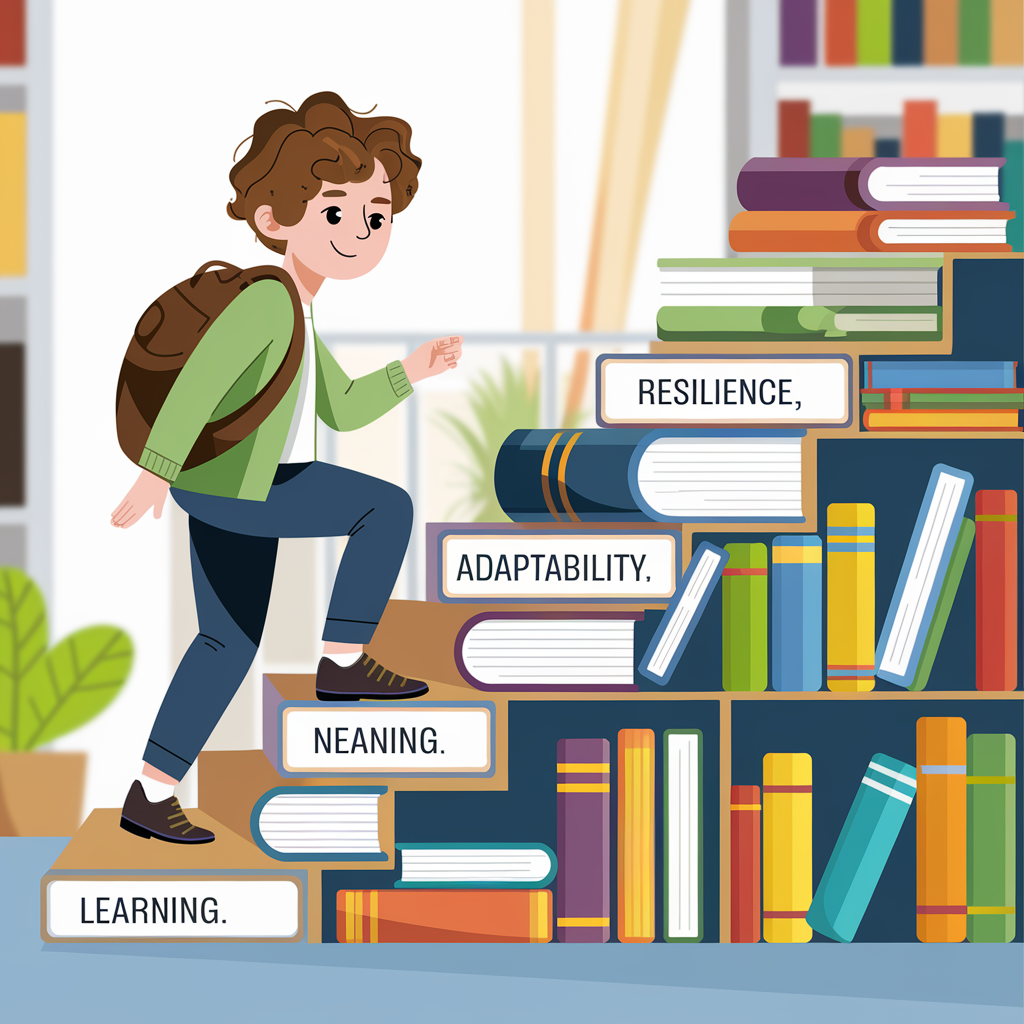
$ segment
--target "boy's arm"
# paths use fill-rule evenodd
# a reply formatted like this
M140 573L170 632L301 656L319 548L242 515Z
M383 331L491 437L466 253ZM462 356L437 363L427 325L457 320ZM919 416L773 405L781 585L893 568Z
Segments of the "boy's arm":
M294 328L294 313L283 286L277 281L260 281L251 285L229 304L208 330L181 370L164 403L151 430L139 463L142 468L173 484L200 433L232 386L259 355L276 342L283 359Z

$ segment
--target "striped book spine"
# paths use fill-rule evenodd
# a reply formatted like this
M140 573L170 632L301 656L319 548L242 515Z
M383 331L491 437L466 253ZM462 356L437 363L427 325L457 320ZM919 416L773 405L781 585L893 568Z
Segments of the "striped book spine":
M1015 790L1016 742L1012 734L972 734L967 741L967 938L971 942L1009 943L1015 938L1016 801Z
M730 941L734 943L755 943L760 940L761 812L761 795L759 786L732 786L730 806L730 873L731 895Z
M763 758L764 860L764 937L767 942L808 942L813 932L805 919L812 900L812 759L808 753L768 753Z
M618 732L617 903L617 931L619 942L653 942L655 937L654 830L654 801L655 737L652 729L623 729Z
M827 507L827 684L831 691L868 691L874 688L875 648L875 510L873 505L865 503L838 503Z
M772 539L772 688L781 691L812 691L821 689L822 623L822 544L817 536L780 536Z
M552 898L549 890L506 889L477 890L471 889L385 889L381 890L339 890L336 901L338 943L381 943L404 942L455 943L470 942L545 943L552 938Z
M1012 490L978 490L975 496L976 546L976 689L981 690L1013 691L1017 686L1018 640L1018 557L1017 492Z
M967 897L966 890L966 773L967 738L965 720L957 717L925 717L917 721L917 777L919 797L917 811L917 936L923 942L962 942L966 936Z
M566 738L557 742L557 790L556 803L558 872L556 886L557 903L556 920L556 935L559 942L607 942L610 937L610 743L604 738Z
M722 594L723 689L729 691L762 691L767 688L768 676L767 639L768 627L767 547L761 543L734 543L723 546L730 557L722 577Z
M817 890L806 920L815 931L841 942L853 941L914 798L917 787L915 767L878 752L871 758Z

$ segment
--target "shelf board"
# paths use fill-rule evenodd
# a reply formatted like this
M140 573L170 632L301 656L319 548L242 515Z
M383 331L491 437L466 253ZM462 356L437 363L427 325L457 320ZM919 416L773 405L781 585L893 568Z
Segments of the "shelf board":
M866 81L881 82L906 82L935 81L959 83L968 82L1001 82L1020 83L1024 75L1024 67L995 65L983 66L951 65L873 65L831 66L827 65L803 66L780 66L776 66L776 77L779 83L799 81L830 82L856 85Z

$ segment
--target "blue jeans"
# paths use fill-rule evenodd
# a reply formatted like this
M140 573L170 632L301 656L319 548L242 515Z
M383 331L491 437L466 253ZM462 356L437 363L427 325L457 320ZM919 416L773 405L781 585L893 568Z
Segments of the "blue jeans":
M324 641L364 644L370 640L391 593L403 561L412 527L413 507L408 493L393 484L325 462L280 465L265 502L219 497L171 488L175 500L189 515L191 563L199 632L178 666L159 711L144 754L145 762L179 780L195 760L251 666L262 636L271 591L279 537L349 537L335 580L323 633Z

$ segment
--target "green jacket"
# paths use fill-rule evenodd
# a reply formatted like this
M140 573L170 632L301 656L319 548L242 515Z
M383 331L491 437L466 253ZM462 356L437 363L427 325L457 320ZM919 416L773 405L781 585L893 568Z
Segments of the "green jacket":
M278 281L260 281L245 289L213 323L183 367L156 419L139 465L182 489L222 496L265 501L285 445L300 386L301 368L284 398L251 435L211 461L183 471L181 467L205 424L224 416L243 405L264 387L284 357L294 329L294 313L287 289ZM354 380L348 377L314 332L316 357L316 415L334 430L353 430L370 423L394 407L413 390L400 361L394 361L382 369Z

